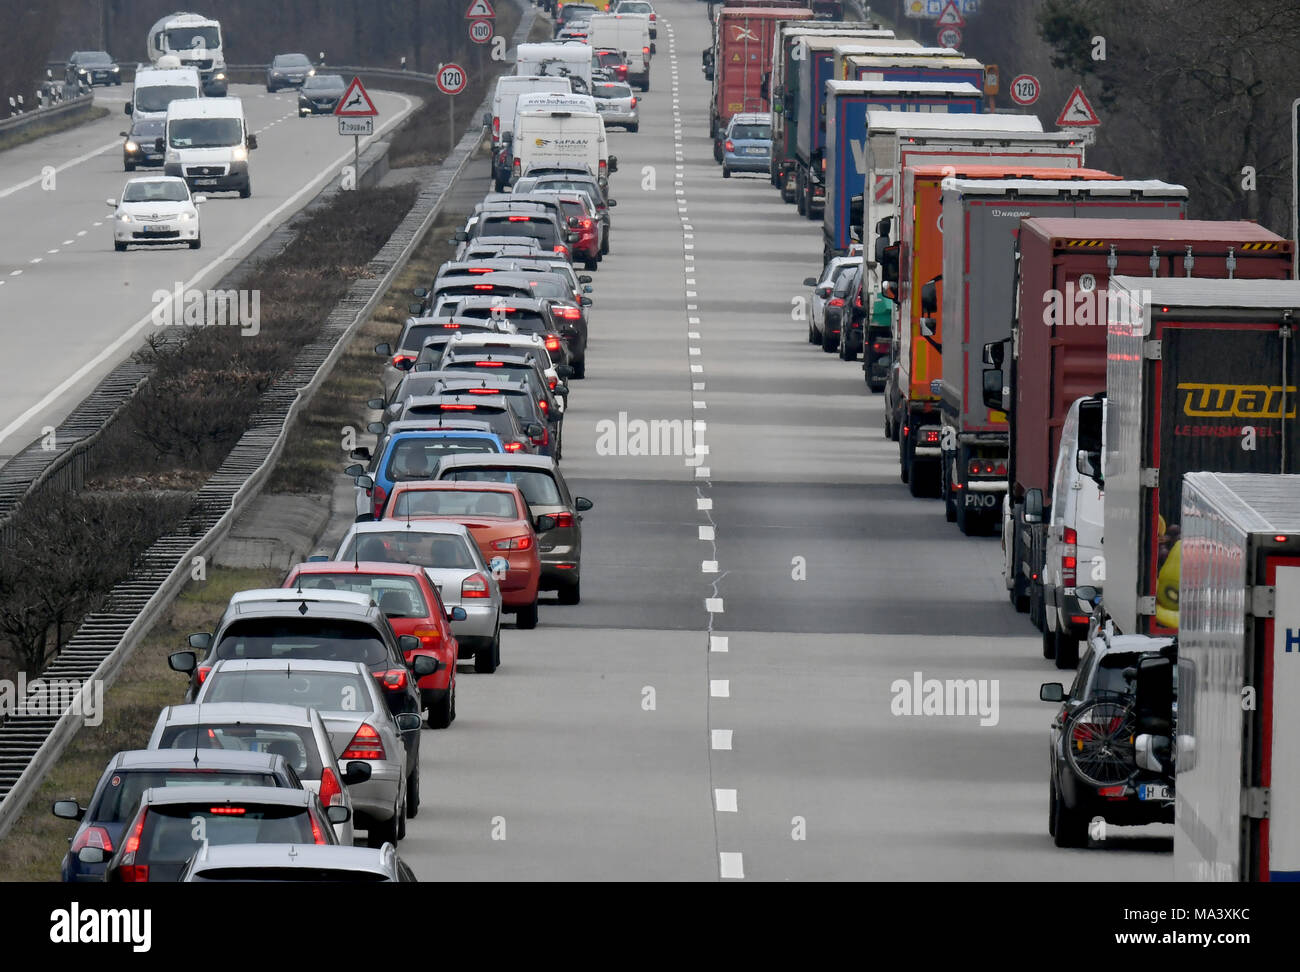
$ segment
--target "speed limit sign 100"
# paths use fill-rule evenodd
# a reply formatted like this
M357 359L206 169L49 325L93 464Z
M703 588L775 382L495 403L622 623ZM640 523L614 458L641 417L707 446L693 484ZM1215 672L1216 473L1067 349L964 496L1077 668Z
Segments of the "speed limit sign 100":
M1037 101L1041 93L1041 86L1038 79L1032 75L1022 74L1012 80L1010 90L1012 100L1017 104L1024 106L1032 105Z
M467 85L468 81L466 73L462 67L454 63L444 65L437 73L437 83L440 90L445 94L454 95L461 93Z

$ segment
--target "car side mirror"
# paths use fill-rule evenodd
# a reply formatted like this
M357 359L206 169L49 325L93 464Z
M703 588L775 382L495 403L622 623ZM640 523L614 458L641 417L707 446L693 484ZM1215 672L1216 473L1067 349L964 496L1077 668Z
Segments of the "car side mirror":
M256 150L258 147L258 142L257 135L250 133L247 137L246 141L248 150Z
M556 528L557 522L555 515L544 514L536 517L534 521L534 527L537 533L544 533Z
M366 782L370 780L372 773L372 769L369 763L358 760L351 760L343 767L341 775L343 784L351 786Z
M937 310L937 283L942 277L937 277L923 284L921 291L921 309L924 314L934 314Z
M1076 596L1080 609L1087 614L1091 614L1095 613L1094 609L1101 592L1094 586L1080 586L1075 589Z
M123 108L125 115L133 115L133 103L129 101L124 104Z
M1078 472L1096 482L1101 484L1100 452L1095 451L1079 450L1076 455L1076 468Z
M326 816L329 823L334 824L339 824L346 823L351 817L351 809L344 805L331 805L325 808Z
M374 350L377 355L384 356L388 356L392 354L391 344L386 343L382 343L374 345Z
M1003 368L1006 342L1000 341L985 344L982 350L982 360L984 364L994 368Z
M123 137L128 137L128 132L124 131L122 131L118 134Z
M539 438L546 434L546 430L545 426L539 423L530 423L524 430L529 437L535 439Z
M383 398L372 398L367 400L366 407L372 410L381 410L385 408L386 404Z
M408 305L408 312L412 315L420 315L424 309L424 305L419 302L410 302Z
M490 112L484 112L481 117L481 123L483 127L490 127L492 123L492 116Z
M919 319L919 330L921 335L925 337L934 337L937 331L937 318L930 316L924 316Z
M466 242L469 238L468 234L464 229L458 230L453 234L453 240L457 242Z
M83 819L85 811L76 800L60 800L54 802L52 806L52 812L54 816L63 819L79 820Z
M428 297L429 293L428 289L424 287L417 287L412 290L413 296L422 300Z
M104 849L100 847L87 846L80 849L77 856L80 863L87 864L101 864L105 862L106 856Z
M570 216L568 219L567 224L570 228L576 229L580 226L578 217L574 216Z
M580 496L575 498L574 507L577 512L585 512L591 510L594 506L593 501L585 497Z
M421 646L420 639L414 635L400 635L398 639L399 648L405 653L419 649ZM428 657L426 656L415 656L418 657Z
M111 208L116 208L117 204L117 200L114 198L107 198L106 201L106 205Z
M883 281L895 284L899 283L899 258L900 244L895 243L883 247L877 246L877 262L880 268Z
M1024 498L1023 513L1024 522L1028 524L1038 524L1043 522L1045 509L1043 491L1038 488L1031 488L1026 493Z
M423 721L418 713L410 712L404 712L398 714L395 718L395 722L399 731L404 733L413 732L420 730Z
M572 368L569 365L561 364L554 367L558 378L562 380L567 380L572 376L573 372Z
M570 389L567 383L559 383L553 393L561 397L568 397Z
M194 651L179 651L169 654L168 659L168 664L171 669L183 674L192 674L197 667L197 657Z
M582 296L580 300L580 304L584 307L588 307L592 306L594 302L590 297L586 296Z
M468 615L464 608L459 606L455 606L446 612L448 621L464 621L468 619Z
M607 202L607 207L612 208L616 206L617 204L616 200L610 198Z
M610 156L608 159L608 169L610 173L618 171L619 165L617 156Z
M1003 388L1004 379L1002 370L998 368L983 369L982 376L982 395L984 404L991 409L1001 410L1003 405Z
M364 467L359 463L352 463L344 469L344 474L354 478L358 477L364 474Z
M594 292L594 288L589 284L583 285L582 292L585 294L589 294Z
M577 279L580 284L590 284L593 282L593 278L589 275L585 274L580 274Z
M815 277L808 277L803 280L803 285L814 288L818 287L819 280Z
M1064 701L1065 695L1064 688L1061 683L1042 683L1040 687L1039 699L1043 701L1058 703Z
M423 678L433 674L439 670L440 666L439 660L431 656L422 654L416 655L412 658L411 669L417 678ZM413 636L402 636L405 637L415 637Z
M367 474L355 474L354 481L357 487L367 491L373 489L375 484L373 478Z
M370 434L381 435L386 431L386 426L384 422L375 421L367 424L366 429Z
M370 449L366 447L359 447L352 450L350 456L351 458L364 461L369 461L373 458Z

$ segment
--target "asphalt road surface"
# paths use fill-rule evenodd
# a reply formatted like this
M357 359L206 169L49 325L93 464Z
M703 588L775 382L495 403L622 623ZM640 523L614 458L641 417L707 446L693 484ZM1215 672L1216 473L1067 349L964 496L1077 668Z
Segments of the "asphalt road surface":
M662 0L651 91L642 97L640 134L610 130L615 155L613 251L596 274L588 378L574 383L562 466L573 488L597 504L584 520L583 603L570 608L545 600L537 630L504 633L501 670L489 677L460 666L458 719L448 731L428 732L422 750L422 809L401 849L422 880L733 880L966 879L1169 880L1172 872L1171 827L1112 828L1088 850L1058 850L1047 833L1049 705L1038 701L1038 685L1065 676L1041 658L1038 635L1010 605L1000 582L998 540L962 538L935 500L914 500L897 478L897 447L881 435L882 399L867 390L860 369L805 343L806 323L791 317L803 278L820 270L820 224L804 220L759 176L721 177L708 136L708 88L698 65L709 36L704 3ZM978 716L894 715L894 682L922 678L975 679L997 692L996 723ZM695 456L617 454L655 420L709 449ZM459 193L466 209L488 188L486 163L479 163ZM621 413L629 442L617 441Z
M5 353L0 358L0 463L42 434L43 427L57 426L98 381L137 347L153 324L154 293L177 285L200 288L215 284L277 226L308 202L351 156L354 140L340 137L332 117L297 118L295 90L269 95L254 85L232 85L230 95L242 97L250 128L258 134L259 148L249 156L253 195L217 194L201 209L202 249L169 247L113 251L110 211L104 200L119 197L127 178L162 171L150 168L124 173L119 133L129 126L122 108L132 87L96 88L96 101L111 109L106 118L0 153L0 319ZM418 104L418 98L375 91L378 138Z

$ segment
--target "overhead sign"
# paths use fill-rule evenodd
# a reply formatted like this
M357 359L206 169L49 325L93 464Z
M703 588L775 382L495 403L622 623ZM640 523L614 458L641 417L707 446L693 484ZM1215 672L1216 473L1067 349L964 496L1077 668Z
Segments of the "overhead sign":
M484 19L479 19L471 22L469 28L469 35L471 40L476 43L481 44L486 43L491 40L494 34L494 29L492 21Z
M1010 88L1010 96L1015 103L1022 106L1029 106L1034 104L1041 94L1041 84L1035 76L1023 73L1012 80Z
M338 134L348 136L369 136L374 134L374 118L369 116L365 117L358 117L338 116Z
M489 0L472 0L465 16L468 19L488 18L490 19L495 18L495 12Z
M942 9L937 20L937 24L941 26L962 27L966 26L966 21L956 1L957 0L949 0Z
M1056 121L1057 126L1087 127L1100 125L1100 120L1080 86L1076 86L1070 96Z
M938 33L938 42L940 46L955 49L959 48L962 42L962 33L960 29L954 26L945 26L940 29Z
M455 95L461 93L468 84L468 76L462 67L454 63L442 65L437 74L437 85L442 92L449 95Z
M333 113L337 116L356 117L376 116L378 112L373 102L366 91L359 78L354 77L343 95L337 103Z

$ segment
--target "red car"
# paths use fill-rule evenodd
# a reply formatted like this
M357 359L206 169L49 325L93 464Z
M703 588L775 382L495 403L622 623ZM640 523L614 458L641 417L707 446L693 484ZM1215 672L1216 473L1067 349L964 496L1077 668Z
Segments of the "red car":
M436 673L418 679L418 686L431 728L445 728L454 720L456 712L455 679L458 656L458 643L451 629L447 612L438 590L420 565L406 563L315 561L294 565L282 586L288 588L344 590L369 595L384 613L397 637L409 634L419 638L422 646L405 654L408 663L418 654L427 654L440 662Z
M384 515L384 519L447 519L464 524L477 542L485 562L497 557L505 558L509 565L503 576L498 574L504 610L515 613L517 628L530 629L536 627L538 616L538 593L541 571L538 533L555 528L555 517L544 515L534 518L517 485L487 482L409 481L396 484Z
M565 217L569 230L578 234L578 239L572 246L573 261L583 260L585 270L594 270L601 259L600 221L598 215L589 206L590 199L584 194L558 194L558 200Z

